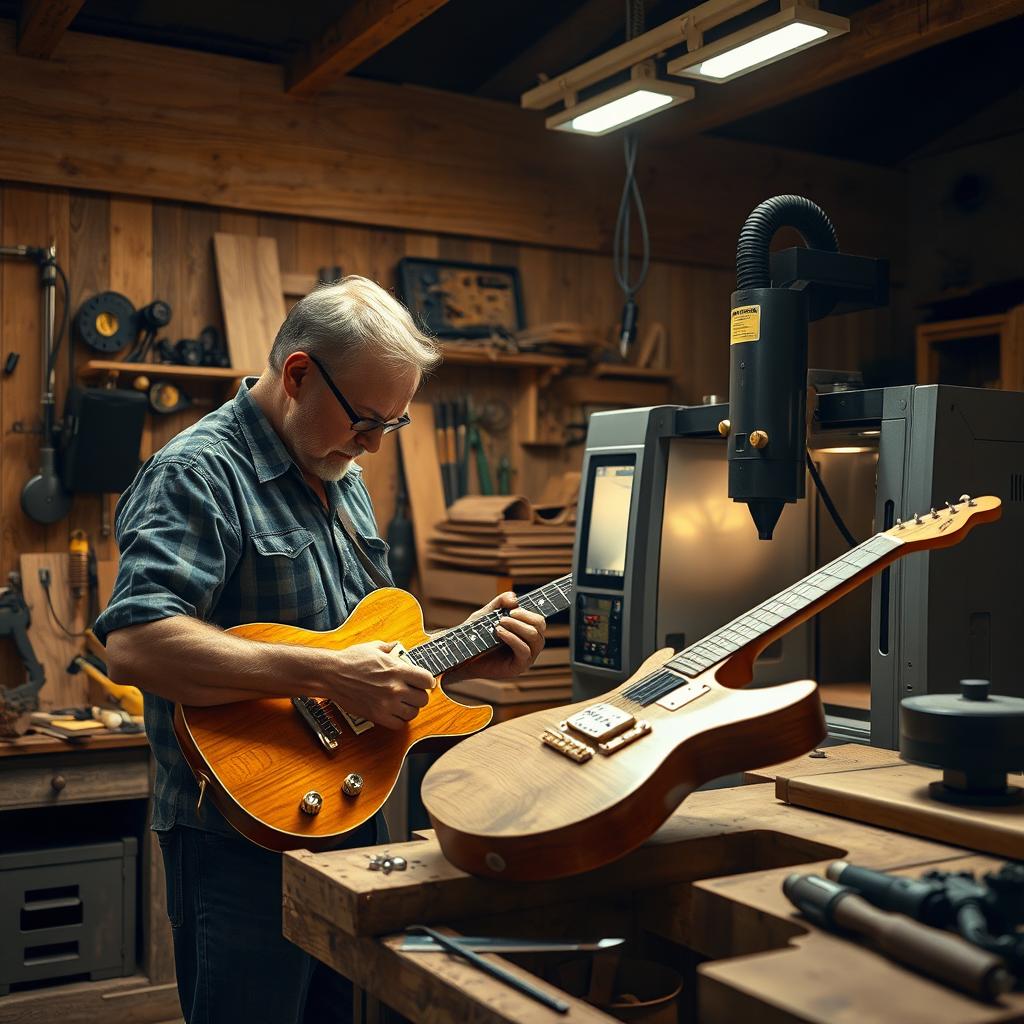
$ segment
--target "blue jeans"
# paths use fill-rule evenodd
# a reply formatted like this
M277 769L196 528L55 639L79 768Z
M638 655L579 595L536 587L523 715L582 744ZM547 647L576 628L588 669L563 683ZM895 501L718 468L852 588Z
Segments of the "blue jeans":
M269 852L237 836L179 826L158 834L167 878L167 909L172 928L178 989L185 1024L346 1024L352 1020L352 986L350 981L308 955L282 936L281 855ZM373 845L379 838L375 819L346 836L345 847Z

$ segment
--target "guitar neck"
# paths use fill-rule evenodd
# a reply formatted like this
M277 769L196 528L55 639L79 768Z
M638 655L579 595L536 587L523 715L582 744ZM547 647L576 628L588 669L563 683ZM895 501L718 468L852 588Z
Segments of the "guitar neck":
M508 610L490 612L473 621L447 630L407 652L412 662L436 675L440 675L461 664L500 645L495 630L500 619L507 616ZM568 574L518 598L518 607L540 614L546 619L570 606L573 577Z
M865 573L865 578L893 559L894 554L905 543L887 533L879 533L825 565L679 653L664 666L688 677L694 677L758 641L770 631L786 632L807 617L807 610L813 606L815 613L837 600L855 577ZM646 705L657 700L680 685L678 675L663 671L641 680L625 691L625 696Z

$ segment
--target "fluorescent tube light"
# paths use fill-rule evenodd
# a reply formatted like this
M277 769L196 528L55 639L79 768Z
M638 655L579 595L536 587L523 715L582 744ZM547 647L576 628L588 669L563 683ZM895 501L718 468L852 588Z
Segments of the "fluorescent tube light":
M712 43L697 48L669 62L667 69L671 74L719 83L725 82L833 37L849 32L849 20L806 7L794 6Z
M642 119L653 113L690 100L695 95L692 87L672 82L663 82L649 78L637 78L608 90L581 103L572 105L548 118L545 123L547 128L595 136L599 136Z
M731 78L755 66L759 66L774 60L793 50L819 39L827 34L823 28L799 23L793 23L694 66L692 73L697 76L722 80Z

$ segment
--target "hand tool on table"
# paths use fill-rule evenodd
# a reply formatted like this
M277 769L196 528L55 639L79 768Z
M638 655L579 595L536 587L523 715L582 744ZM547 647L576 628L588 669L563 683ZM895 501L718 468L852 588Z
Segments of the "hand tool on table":
M406 929L407 933L429 936L447 951L464 959L486 973L559 1013L567 1013L571 1006L565 1001L552 996L501 967L492 963L454 939L426 926L414 925Z
M593 941L577 941L484 936L467 936L459 935L457 941L462 948L483 953L529 953L552 952L601 952L621 946L625 943L625 938L606 938ZM397 949L401 952L445 952L445 948L428 935L409 935Z
M783 885L785 896L810 920L829 931L855 934L865 939L870 947L937 980L983 999L991 999L1010 990L1015 982L1001 957L976 948L960 938L922 924L901 914L885 912L874 907L854 889L816 875L794 873L788 876Z

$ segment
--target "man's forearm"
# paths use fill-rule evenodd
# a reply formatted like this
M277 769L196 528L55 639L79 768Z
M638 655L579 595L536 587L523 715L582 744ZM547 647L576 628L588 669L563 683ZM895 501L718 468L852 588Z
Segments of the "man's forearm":
M108 666L115 681L138 686L142 689L176 702L204 706L272 696L320 695L317 667L325 653L309 647L255 642L238 637L205 623L182 615L114 631L107 639Z

